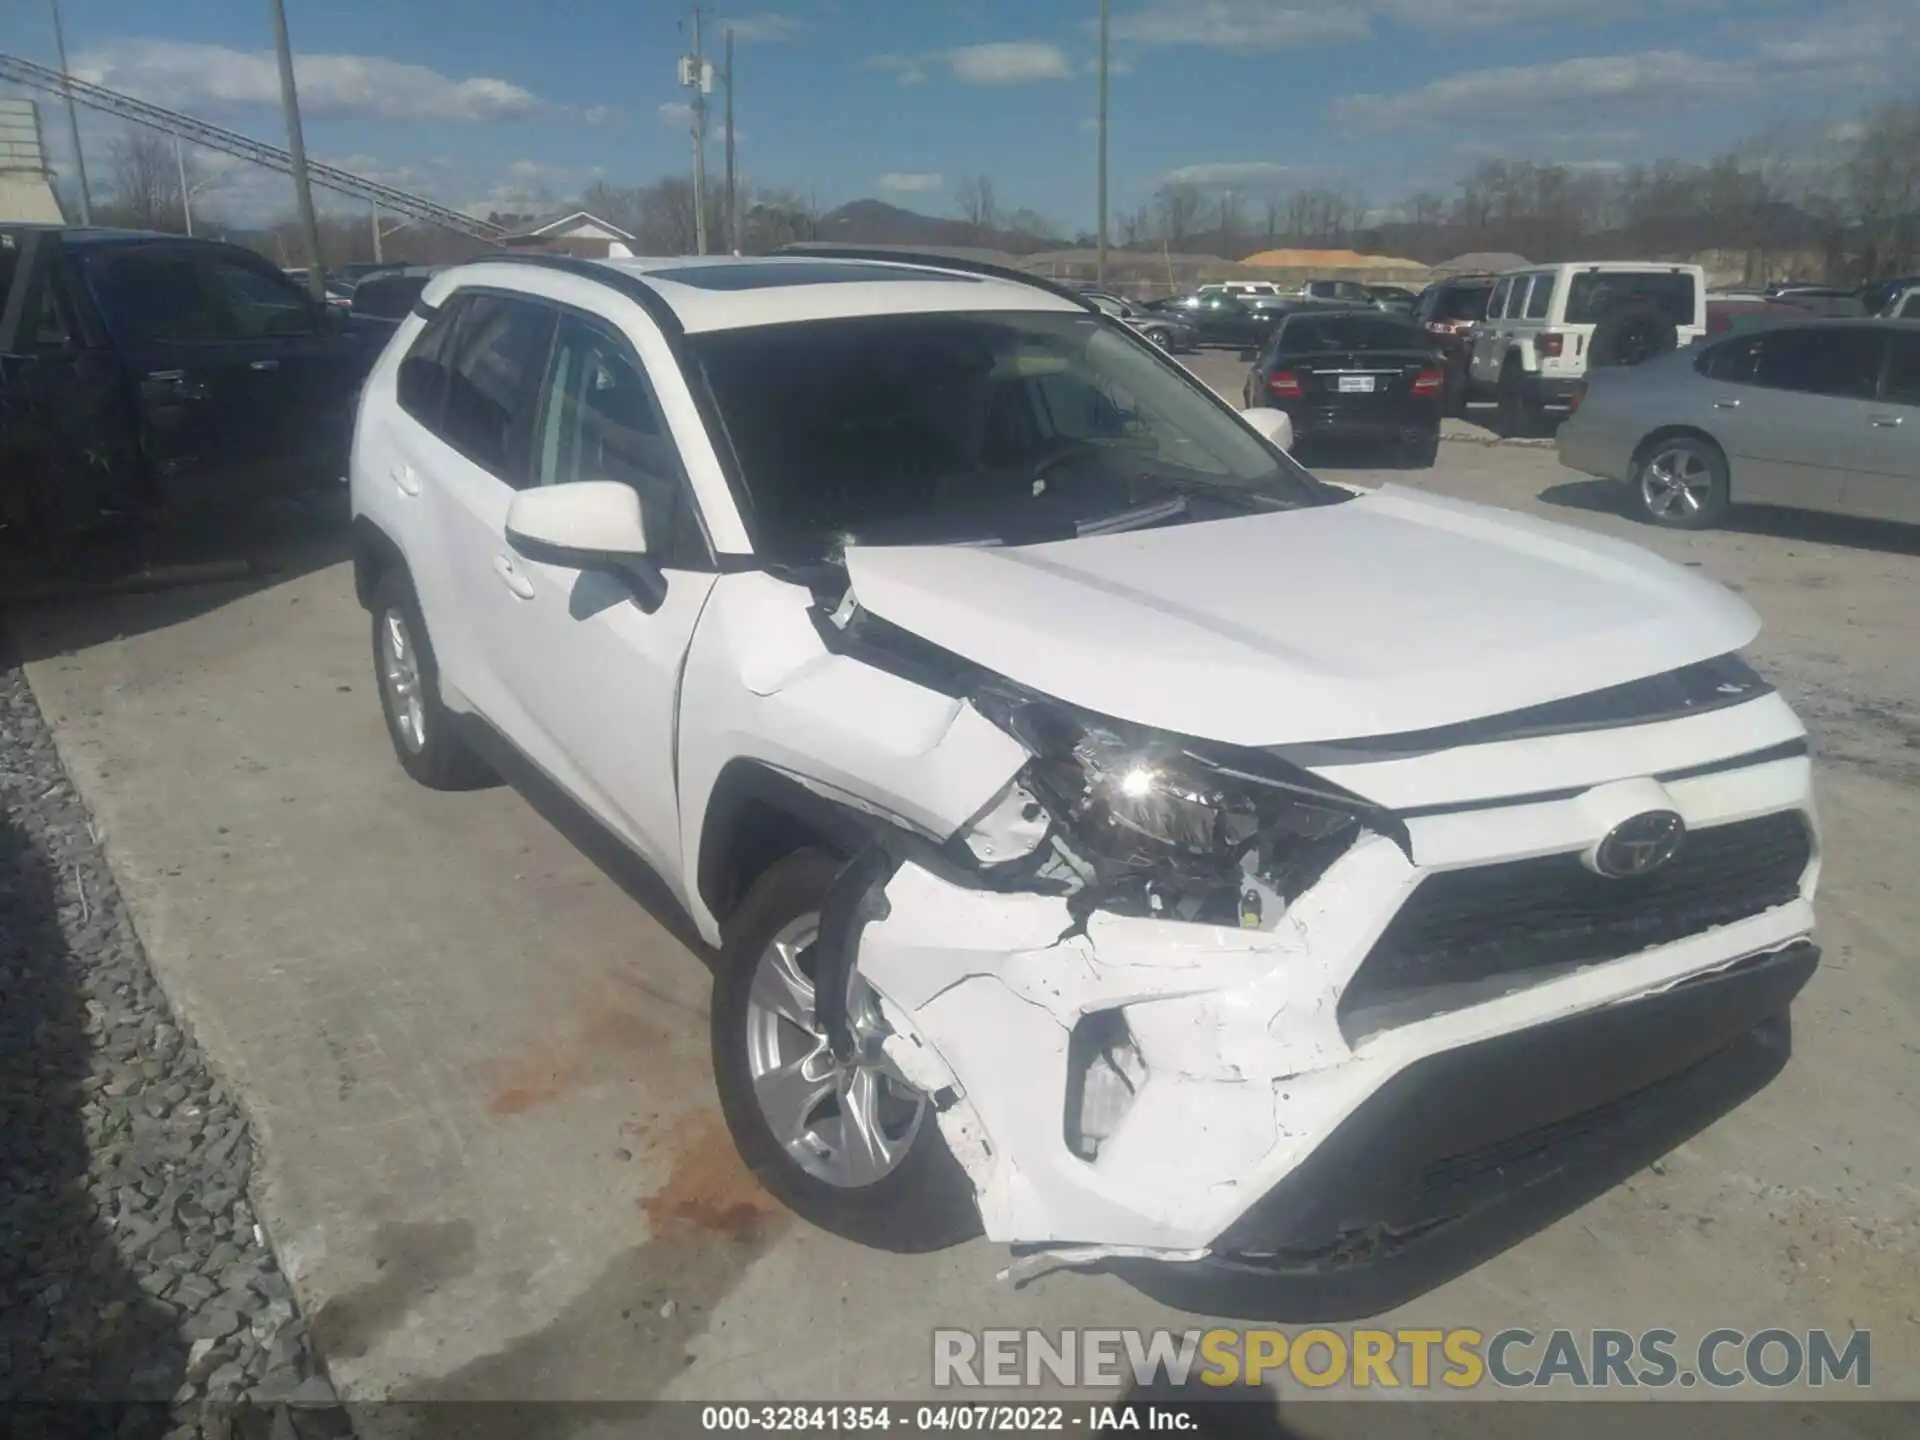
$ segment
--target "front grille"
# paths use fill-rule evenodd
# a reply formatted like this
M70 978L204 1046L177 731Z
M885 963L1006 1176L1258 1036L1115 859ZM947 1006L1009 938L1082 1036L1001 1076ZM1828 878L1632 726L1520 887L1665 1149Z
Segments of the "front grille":
M1617 880L1593 874L1572 854L1560 854L1436 874L1423 881L1395 916L1359 968L1341 1001L1340 1016L1351 1027L1364 1012L1422 1002L1400 1020L1457 1008L1528 978L1616 959L1755 915L1794 899L1811 854L1811 835L1800 811L1790 811L1689 832L1679 853L1667 866L1644 878Z

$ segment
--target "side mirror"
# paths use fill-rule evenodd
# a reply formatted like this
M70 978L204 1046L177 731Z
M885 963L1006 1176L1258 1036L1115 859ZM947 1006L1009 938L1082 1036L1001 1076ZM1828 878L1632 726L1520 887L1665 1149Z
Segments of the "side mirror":
M510 504L505 524L506 540L513 550L527 559L561 568L612 573L631 583L643 610L657 609L665 593L665 576L648 555L648 540L638 495L630 486L612 481L583 481L519 491Z
M1294 441L1293 427L1290 418L1285 411L1268 407L1255 407L1241 412L1243 419L1261 436L1283 452L1291 451Z

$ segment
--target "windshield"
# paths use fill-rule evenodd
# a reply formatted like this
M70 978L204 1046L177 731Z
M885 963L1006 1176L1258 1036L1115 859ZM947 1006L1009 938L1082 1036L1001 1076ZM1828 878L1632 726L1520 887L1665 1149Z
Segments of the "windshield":
M714 332L692 340L736 456L758 547L768 558L790 561L835 557L845 544L1025 543L1321 503L1331 494L1143 343L1086 313L1024 312L870 316Z

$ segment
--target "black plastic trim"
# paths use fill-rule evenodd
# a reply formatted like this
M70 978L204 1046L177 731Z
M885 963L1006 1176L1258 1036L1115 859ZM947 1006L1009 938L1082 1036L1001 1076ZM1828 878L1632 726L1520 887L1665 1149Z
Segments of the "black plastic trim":
M868 922L887 918L891 909L884 892L900 863L877 844L869 844L842 867L822 903L816 942L816 967L814 975L816 1018L825 1031L834 1054L843 1061L853 1060L856 1048L849 1017L850 989L861 937Z

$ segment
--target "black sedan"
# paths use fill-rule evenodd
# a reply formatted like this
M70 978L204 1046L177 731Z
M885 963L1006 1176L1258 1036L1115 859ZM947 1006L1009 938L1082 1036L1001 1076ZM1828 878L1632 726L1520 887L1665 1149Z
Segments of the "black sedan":
M1284 316L1266 346L1245 353L1254 362L1243 391L1244 407L1269 406L1287 411L1297 443L1306 447L1317 441L1359 441L1394 445L1411 464L1432 465L1437 453L1444 377L1439 360L1421 329L1412 320L1380 311L1317 312L1302 310Z
M1272 322L1266 315L1235 296L1222 292L1209 292L1204 294L1187 295L1154 302L1147 307L1151 312L1178 315L1194 327L1199 343L1243 347L1261 345L1270 332Z

